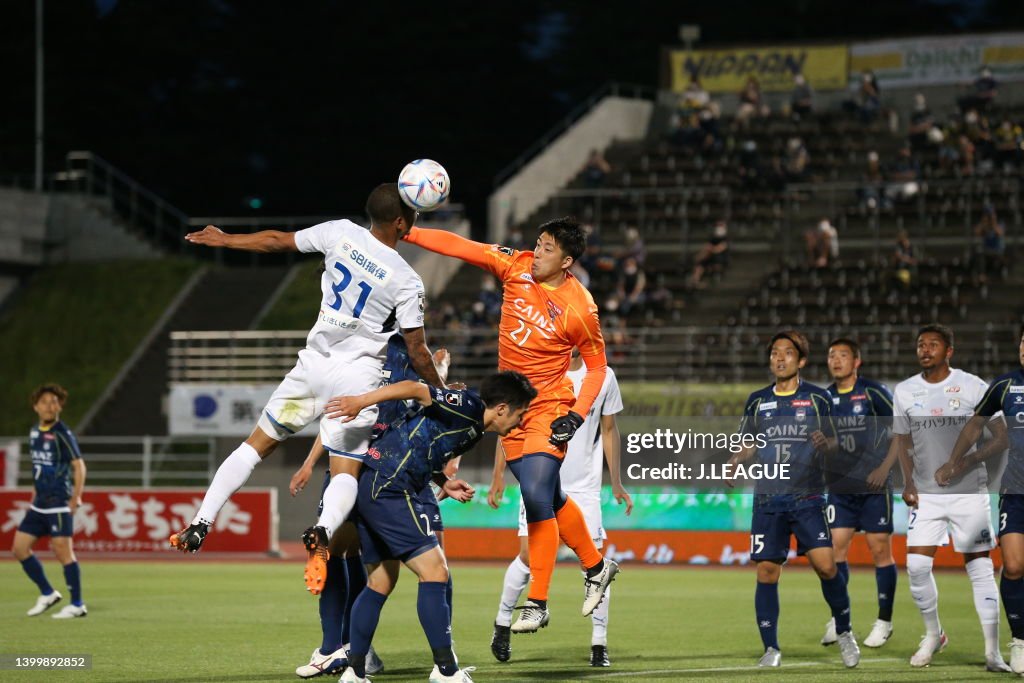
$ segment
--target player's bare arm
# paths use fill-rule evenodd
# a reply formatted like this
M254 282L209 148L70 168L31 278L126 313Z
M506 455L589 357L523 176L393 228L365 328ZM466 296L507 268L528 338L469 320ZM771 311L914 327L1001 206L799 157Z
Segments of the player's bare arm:
M69 507L73 515L82 502L82 495L86 478L86 473L87 469L83 458L77 458L71 461L73 472L73 490L72 495L69 501Z
M935 472L935 480L941 486L946 486L958 479L971 468L1006 450L1009 445L1007 428L1002 416L993 419L980 415L975 415L966 423L959 436L948 461ZM968 450L979 441L987 425L993 437L973 453L967 454Z
M293 497L304 489L312 475L313 469L325 451L322 445L321 438L319 432L306 458L300 467L293 475L289 484L289 491Z
M499 439L496 443L492 479L487 498L488 505L493 509L497 509L503 497L505 487L504 478L504 474L506 467L506 462L504 450Z
M403 329L402 334L405 341L413 368L422 379L430 385L441 388L446 388L446 384L440 375L433 356L426 344L424 327L408 329ZM447 364L443 369L447 376ZM450 364L450 355L448 359Z
M293 232L266 230L248 234L236 234L226 233L215 226L209 224L203 230L187 234L184 238L192 244L213 247L220 247L246 251L266 253L277 252L298 251Z
M735 465L743 463L753 458L757 452L757 446L750 446L741 449L736 453L727 461L729 465ZM725 479L726 485L731 488L735 486L735 481L733 476Z
M454 478L450 479L442 473L437 473L433 479L434 483L438 485L446 496L463 503L471 501L475 494L475 489L465 481L460 479Z
M633 508L633 500L622 484L620 466L620 434L615 415L602 415L601 420L601 432L602 444L614 498L618 504L626 504L625 514L629 517Z
M906 435L894 434L891 439L887 455L879 467L872 471L869 475L867 481L869 487L873 490L880 490L885 487L890 471L899 459L900 451L906 452L908 447Z
M903 475L904 481L904 490L902 496L905 503L912 508L916 508L918 504L918 494L913 477L914 464L909 452L909 448L912 443L911 439L909 435L896 435L900 437L902 445L897 451L899 461Z
M422 405L427 406L431 405L432 401L429 387L423 383L406 380L377 389L358 396L340 396L330 399L325 406L324 416L331 419L343 418L344 422L351 421L365 408L382 402L396 400L415 400Z

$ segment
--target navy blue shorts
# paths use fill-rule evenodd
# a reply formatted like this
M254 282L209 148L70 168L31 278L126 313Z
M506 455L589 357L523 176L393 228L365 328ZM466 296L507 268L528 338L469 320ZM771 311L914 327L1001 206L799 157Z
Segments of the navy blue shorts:
M429 484L420 491L417 497L421 505L428 516L430 531L435 531L444 532L444 527L437 498L432 487Z
M1000 537L1006 534L1015 533L1024 533L1024 494L1001 494L999 498L999 523L998 536Z
M48 536L53 537L71 537L73 533L73 518L70 512L43 513L29 509L18 528L19 531L38 537Z
M850 528L868 533L885 533L892 534L894 530L892 515L892 495L888 493L876 494L829 494L826 514L830 529L843 528Z
M750 560L755 561L779 561L783 562L787 559L791 544L790 537L795 536L797 540L797 551L800 556L812 549L832 546L831 536L823 507L814 506L788 511L767 511L755 509L752 517L751 534L751 551Z
M391 559L396 559L404 562L438 545L437 539L432 532L430 521L430 512L420 503L419 494L399 489L384 488L373 497L373 483L378 472L365 467L360 475L356 508L358 513L356 523L359 534L364 564L374 564Z

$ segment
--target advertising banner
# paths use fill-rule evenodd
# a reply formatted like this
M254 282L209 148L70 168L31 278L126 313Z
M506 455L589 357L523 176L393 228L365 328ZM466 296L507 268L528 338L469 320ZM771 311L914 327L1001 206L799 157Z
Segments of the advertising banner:
M695 50L673 50L669 52L670 86L673 91L681 93L695 76L699 79L704 89L713 93L739 91L750 76L757 77L763 91L788 91L794 88L793 76L801 72L815 90L837 90L846 88L848 77L848 50L846 45L825 45L821 46L781 46Z
M18 471L20 454L20 441L13 440L5 443L0 443L0 489L9 489L17 486Z
M278 384L210 384L188 383L172 385L169 399L168 414L168 431L173 436L249 436L262 411ZM300 433L314 437L317 432L317 423L313 423Z
M184 528L191 522L202 501L203 489L195 488L170 489L96 488L87 487L83 496L83 503L74 514L74 546L76 551L131 553L152 553L173 552L167 544L171 534ZM277 552L277 489L246 489L235 493L221 511L203 546L203 552L264 553ZM32 490L0 491L0 547L11 548L15 531L29 509L32 497Z
M882 87L909 87L925 85L947 85L972 82L977 77L982 66L988 66L997 81L1024 81L1024 33L999 33L995 34L976 34L879 41L852 44L850 48L850 65L851 79L857 79L862 72L872 69Z

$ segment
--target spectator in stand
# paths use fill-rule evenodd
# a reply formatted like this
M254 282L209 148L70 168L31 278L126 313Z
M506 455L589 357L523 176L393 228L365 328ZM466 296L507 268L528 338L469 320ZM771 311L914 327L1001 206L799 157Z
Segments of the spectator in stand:
M981 221L975 226L974 231L977 241L975 250L976 256L975 272L980 282L985 282L988 273L1001 273L1006 266L1005 243L1005 227L999 220L994 206L986 205L983 210Z
M721 150L723 142L719 124L720 108L717 102L710 102L708 106L701 110L698 115L699 125L701 130L704 134L699 152L703 154L716 153Z
M803 117L809 116L813 111L813 90L802 73L796 73L794 76L794 88L790 97L790 107L793 118L798 120Z
M958 144L957 157L960 162L959 169L959 173L964 176L973 176L975 172L976 147L967 134L960 134L958 138Z
M626 229L624 236L624 245L618 256L620 266L624 265L626 260L632 258L642 268L646 259L646 246L637 228L631 226Z
M976 170L980 172L986 172L991 169L995 155L995 143L987 118L975 109L969 109L964 116L964 125L966 134L974 146L975 159L979 166ZM981 162L985 162L985 167L981 168Z
M901 148L895 161L889 165L887 176L888 183L886 189L886 198L895 201L906 201L916 196L920 190L919 180L920 176L920 165L913 156L909 144L905 144Z
M744 129L749 128L750 119L767 117L770 113L770 109L765 102L757 77L749 76L739 95L739 103L735 118L736 123Z
M847 111L858 114L863 124L871 123L878 115L881 109L880 90L874 71L868 70L862 74L859 88L854 99L843 104Z
M1004 118L1000 125L993 134L995 149L995 163L1003 168L1004 172L1010 173L1014 167L1020 166L1024 152L1024 138L1021 127L1015 124L1009 118Z
M810 157L805 145L800 137L792 137L787 141L786 153L784 165L785 176L787 182L802 182L807 176Z
M527 243L523 235L522 227L517 225L510 230L505 241L505 245L516 250L532 250L534 245Z
M740 177L742 185L745 189L751 190L755 189L760 185L762 178L761 165L758 153L756 140L748 139L740 143L739 153L737 159L737 171Z
M862 185L857 192L861 212L874 211L880 208L888 208L889 203L884 193L884 176L882 172L878 152L872 149L867 155L867 164L865 172L862 178Z
M583 172L584 184L589 188L598 188L603 186L608 175L612 172L612 167L604 157L601 151L597 149L593 149L584 167Z
M580 283L584 288L589 290L591 283L591 278L589 273L580 261L575 261L570 268L569 271Z
M977 109L981 111L987 111L998 94L998 85L991 71L987 66L983 66L980 71L978 77L973 83L968 94L958 99L958 103L962 112L966 113L969 109Z
M702 289L705 285L702 280L705 273L721 273L729 264L729 246L726 221L718 219L713 228L710 238L702 247L695 257L695 265L689 283L691 287Z
M784 190L787 179L784 163L782 157L776 154L772 158L770 163L765 170L763 176L765 185L774 192L780 192Z
M914 278L917 269L918 261L916 250L912 244L906 230L900 230L897 235L896 242L891 259L894 270L894 278L905 288L910 286Z
M619 310L627 317L633 310L642 308L645 300L646 276L635 258L627 257L623 262L616 288L616 298L619 303Z
M685 114L700 112L710 104L710 95L701 85L698 77L692 77L690 82L682 94L681 108Z
M930 132L935 125L934 119L927 105L924 93L917 93L914 97L915 103L909 117L908 136L912 149L916 151L924 150L933 144Z
M827 217L822 217L817 226L805 232L805 239L807 251L808 263L812 268L826 268L838 258L839 250L838 232Z
M479 300L484 306L484 312L488 319L495 321L500 317L500 313L502 302L502 293L498 290L497 281L491 274L486 274L482 279L480 289Z

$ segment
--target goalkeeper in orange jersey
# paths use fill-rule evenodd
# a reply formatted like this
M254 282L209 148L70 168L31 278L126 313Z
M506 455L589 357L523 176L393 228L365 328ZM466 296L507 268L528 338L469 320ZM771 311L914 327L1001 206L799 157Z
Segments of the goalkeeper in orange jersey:
M534 632L548 623L547 597L560 539L575 551L586 572L583 616L589 615L600 603L619 566L614 561L604 558L596 547L579 508L561 489L559 471L568 443L587 415L603 384L607 370L605 348L596 306L590 294L568 270L586 249L586 236L573 218L562 218L542 224L534 251L519 251L505 246L478 243L443 230L413 228L405 239L428 250L462 259L499 277L504 287L499 330L499 370L521 371L539 392L519 427L501 440L508 466L520 483L527 520L531 582L527 600L517 621L510 627L513 633ZM573 347L578 347L587 371L577 398L567 374Z

